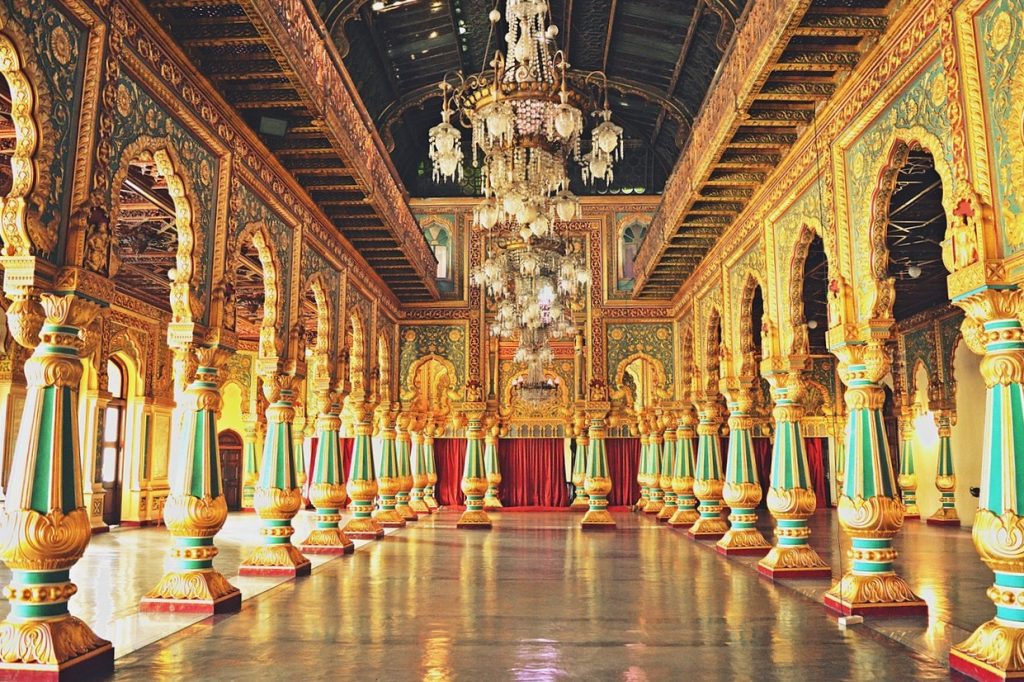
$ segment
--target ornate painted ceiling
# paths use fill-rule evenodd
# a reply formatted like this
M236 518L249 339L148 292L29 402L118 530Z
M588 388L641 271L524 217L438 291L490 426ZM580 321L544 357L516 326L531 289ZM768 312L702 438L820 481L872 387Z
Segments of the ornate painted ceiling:
M616 121L625 128L630 148L612 191L654 193L660 192L690 132L746 0L550 0L551 19L561 31L555 42L564 48L577 82L594 70L603 70L609 78L610 100ZM489 13L495 6L493 0L387 0L379 3L368 0L320 0L317 7L407 188L413 196L473 193L471 184L439 188L428 181L427 130L439 121L439 83L446 74L470 75L486 67L508 28L503 21L498 24L488 49ZM577 177L574 192L586 193Z

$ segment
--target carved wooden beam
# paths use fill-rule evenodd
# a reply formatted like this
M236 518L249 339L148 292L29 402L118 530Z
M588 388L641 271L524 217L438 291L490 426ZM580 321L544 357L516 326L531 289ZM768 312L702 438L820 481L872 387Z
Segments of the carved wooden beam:
M640 295L682 220L700 197L700 190L712 177L715 165L745 119L745 114L761 91L794 31L808 11L810 0L752 0L744 21L735 33L686 145L665 187L662 200L635 261L634 296ZM734 173L717 173L718 184L759 186L766 174L738 171Z
M404 190L384 146L376 132L343 63L314 8L302 0L242 0L241 4L258 28L284 68L293 72L295 85L305 96L306 106L323 119L325 132L368 190L368 199L394 237L399 249L405 254L432 299L440 298L436 283L436 261L409 208Z

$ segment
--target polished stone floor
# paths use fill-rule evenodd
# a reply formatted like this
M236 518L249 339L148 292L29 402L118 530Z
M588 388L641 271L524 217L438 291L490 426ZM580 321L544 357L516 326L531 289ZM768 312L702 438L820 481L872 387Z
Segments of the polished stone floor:
M680 677L703 680L942 679L949 673L938 661L901 645L879 630L861 627L842 630L815 601L813 590L804 593L760 579L747 562L728 559L668 528L628 512L617 514L617 532L581 534L576 513L497 514L492 532L457 531L457 512L446 512L401 531L354 554L318 566L311 577L288 583L247 600L240 614L208 620L117 660L117 680L189 679L402 680L659 680ZM969 533L954 531L932 537L930 529L911 529L905 542L907 555L932 561L951 545L970 544ZM919 573L942 590L942 571ZM974 555L968 565L952 566L950 572L980 565L979 577L986 571ZM935 601L959 599L957 591ZM930 624L909 625L925 631Z

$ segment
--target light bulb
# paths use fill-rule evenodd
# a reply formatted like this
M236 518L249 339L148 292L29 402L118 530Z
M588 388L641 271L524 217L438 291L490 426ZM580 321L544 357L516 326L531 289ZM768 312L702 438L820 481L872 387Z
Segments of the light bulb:
M922 270L920 266L915 264L911 265L907 268L907 273L910 278L915 279L919 278L922 274Z

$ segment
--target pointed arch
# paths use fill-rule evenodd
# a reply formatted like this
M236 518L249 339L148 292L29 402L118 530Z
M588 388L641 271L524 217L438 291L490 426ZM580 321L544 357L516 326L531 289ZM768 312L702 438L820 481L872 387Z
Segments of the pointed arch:
M246 243L251 243L256 250L262 271L264 295L263 308L260 329L258 354L261 359L278 359L283 346L283 340L279 334L278 325L280 310L280 275L282 271L279 264L278 256L274 251L272 238L264 222L258 221L246 225L238 235L232 255L232 262L239 266L242 258L242 249Z
M39 69L32 59L18 48L17 44L27 44L18 26L9 20L6 11L0 11L0 74L8 83L11 99L11 116L15 131L15 146L11 157L12 185L6 196L0 198L0 231L5 255L29 255L33 252L48 253L57 245L57 229L42 224L42 210L50 197L52 178L47 170L55 154L53 135L49 134L50 120L43 112L49 109L50 98L44 80L38 76Z
M365 363L366 349L365 324L360 310L354 308L348 314L348 324L351 334L348 345L350 383L353 393L365 391Z
M889 224L890 202L896 189L898 176L914 151L927 152L932 158L934 167L942 182L943 193L942 202L948 225L954 223L947 218L953 215L954 189L954 172L944 156L944 147L939 138L921 126L915 126L908 129L899 129L892 132L888 153L882 159L874 176L878 178L871 200L871 211L867 234L868 258L854 259L854 282L862 278L872 285L864 289L868 300L858 303L858 311L862 317L867 312L871 319L880 320L892 319L895 300L894 281L888 274L889 252L886 243Z
M377 362L379 386L381 403L390 402L392 393L391 354L391 345L390 338L386 330L379 330L377 338Z
M137 139L125 148L111 185L114 189L112 199L110 225L117 225L121 210L121 199L118 190L128 177L131 165L137 162L152 163L167 184L167 190L173 204L175 213L174 221L176 238L175 267L170 273L170 301L173 323L190 323L201 317L203 303L193 296L195 285L194 248L196 241L191 181L180 171L183 167L170 139L144 136ZM107 256L86 243L86 264L99 271ZM117 258L111 258L111 270L116 271Z
M753 328L753 307L757 291L760 290L763 302L766 290L762 277L754 270L748 268L743 277L743 285L741 290L738 311L739 318L738 322L741 363L748 364L756 353L757 349L755 334L760 334L762 330ZM740 373L748 376L757 372L757 368L744 366Z

